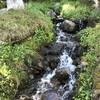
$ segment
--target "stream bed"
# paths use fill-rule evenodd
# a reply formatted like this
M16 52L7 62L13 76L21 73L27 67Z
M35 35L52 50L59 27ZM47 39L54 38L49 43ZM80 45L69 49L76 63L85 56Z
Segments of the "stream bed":
M16 98L18 98L18 100L72 100L74 90L76 81L76 77L75 79L77 65L79 64L80 58L79 58L82 53L83 53L83 49L82 48L77 40L75 32L80 30L85 27L83 25L87 23L84 21L79 20L78 22L70 21L71 20L66 20L57 16L57 18L53 20L54 26L54 31L55 41L49 44L47 44L40 48L40 54L41 54L43 58L42 63L44 63L44 68L40 68L36 68L35 72L38 69L38 75L42 73L40 72L44 73L39 78L31 80L31 84L26 90L18 91ZM34 63L33 66L34 68ZM41 70L42 69L44 70ZM45 72L42 72L43 71Z

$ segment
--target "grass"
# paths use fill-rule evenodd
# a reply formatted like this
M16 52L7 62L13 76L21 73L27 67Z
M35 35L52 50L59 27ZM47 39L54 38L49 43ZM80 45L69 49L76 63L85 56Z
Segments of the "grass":
M11 10L4 14L1 14L0 17L0 39L1 41L5 41L8 44L2 45L0 45L0 100L11 100L14 96L15 95L19 85L25 83L25 79L26 81L28 77L27 71L28 65L27 67L24 63L24 59L27 54L29 54L33 56L37 56L38 53L37 50L38 49L40 45L51 42L53 39L52 27L53 27L52 23L49 17L45 15L46 14L41 11L41 9L43 9L45 13L45 10L41 4L33 2L35 3L33 4L28 4L26 5L26 9L24 10L19 11ZM38 6L41 5L41 6L39 9ZM2 35L2 39L1 37ZM37 6L34 6L35 5Z
M75 19L81 19L89 17L95 17L100 19L100 9L93 9L90 5L89 7L89 3L88 5L80 2L79 0L62 0L61 3L62 7L61 11L61 15L66 18Z
M98 23L94 28L88 27L85 29L79 32L80 38L81 36L81 44L84 46L88 46L88 51L85 53L84 54L82 58L82 60L88 63L87 66L85 66L83 70L80 74L77 79L78 79L77 82L78 80L76 96L73 98L76 100L91 100L92 94L93 84L94 86L93 81L93 80L95 81L94 77L92 76L96 73L95 72L94 70L98 67L95 66L99 66L98 63L100 60L99 55L100 57L100 45L99 41L100 37L100 24Z
M33 11L32 13L27 10L23 11L24 10L20 11L17 11L13 10L6 12L8 13L2 14L0 16L0 40L8 43L16 42L22 40L27 39L25 38L32 36L30 35L34 35L35 31L36 30L40 27L46 28L48 31L52 28L51 26L53 25L49 24L47 26L47 23L50 23L46 16L41 12L37 9L37 12Z

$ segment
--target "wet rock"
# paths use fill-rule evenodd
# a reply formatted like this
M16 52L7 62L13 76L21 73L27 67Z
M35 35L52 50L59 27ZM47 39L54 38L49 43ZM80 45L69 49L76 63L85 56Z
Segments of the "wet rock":
M84 47L79 44L81 43L76 42L75 45L75 47L72 53L72 59L76 59L78 57L82 56L83 52L86 51L86 48L82 48Z
M60 27L63 31L70 32L74 32L76 29L76 24L73 22L69 20L65 20L60 26Z
M46 92L42 95L42 99L40 100L59 100L58 95L56 92L52 91L48 91Z
M39 50L42 55L59 55L64 47L64 45L62 44L56 43L52 43L48 45L46 45L41 47L40 50Z
M41 73L42 75L45 70L45 67L42 62L43 61L39 60L38 61L36 65L34 64L35 62L33 59L32 63L32 67L33 73L37 75L38 73L40 75Z
M61 83L65 83L65 80L67 80L69 76L67 68L59 68L56 70L56 74L52 79L53 83L56 79L57 80Z
M76 25L76 30L79 31L82 29L86 28L88 23L87 19L79 19L81 20L76 20L74 21Z
M17 100L34 100L32 98L26 95L21 95L19 99Z
M62 17L58 16L57 17L52 19L53 23L56 24L64 21L64 19Z
M87 26L91 27L95 27L96 23L97 22L98 22L96 18L90 17L89 18L77 20L73 21L74 23L75 21L76 27L77 32L78 31L87 27Z
M66 49L69 54L73 52L73 51L76 46L75 42L69 41L67 42L66 43Z
M93 91L92 100L100 100L100 89L95 90Z
M93 17L90 17L86 19L87 21L87 26L94 27L95 27L97 22L98 22L98 19L97 19Z
M51 10L47 12L48 13L46 14L52 18L56 18L56 13L52 10Z
M45 55L45 60L47 64L48 62L48 66L52 69L56 68L59 62L59 60L58 56L47 55L46 57Z
M26 55L24 59L24 61L26 65L28 68L27 67L29 75L29 76L31 79L35 77L33 76L42 75L45 70L45 66L43 64L43 58L39 57L35 57L30 55Z

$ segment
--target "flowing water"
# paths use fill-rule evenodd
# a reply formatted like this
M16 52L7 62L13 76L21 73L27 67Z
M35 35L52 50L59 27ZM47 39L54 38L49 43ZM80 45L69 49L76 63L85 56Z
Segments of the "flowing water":
M14 9L24 9L24 4L23 0L7 0L7 8L8 10L13 8Z
M59 94L58 98L60 99L58 100L69 100L70 95L72 94L76 79L75 81L75 74L74 76L75 71L75 67L76 68L74 64L73 66L73 61L71 57L70 56L71 52L73 51L75 47L73 46L73 48L69 49L67 49L68 47L69 42L71 45L72 42L73 45L73 42L70 41L72 40L68 40L66 39L67 37L63 31L59 28L60 23L59 22L56 26L56 41L55 43L63 44L64 45L64 49L63 49L61 54L59 54L59 58L60 62L58 64L57 68L56 68L52 71L53 70L48 70L46 74L44 74L44 76L40 79L42 80L38 82L38 86L39 86L35 95L32 96L33 100L40 100L41 96L40 98L40 95L49 90L54 89L55 86L54 85L51 81L51 79L55 76L56 72L57 69L66 68L64 69L68 71L66 72L69 74L69 78L68 80L64 80L67 82L63 85L60 85L57 90L57 91ZM49 98L48 100L50 100Z

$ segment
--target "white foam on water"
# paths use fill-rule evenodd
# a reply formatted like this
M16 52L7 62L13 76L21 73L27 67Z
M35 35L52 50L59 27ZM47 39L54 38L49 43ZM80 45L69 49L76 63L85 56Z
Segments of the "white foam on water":
M7 0L7 7L8 11L10 9L24 9L24 4L23 0Z
M73 61L72 59L68 54L66 49L63 49L63 51L61 55L59 57L60 62L59 63L57 68L66 68L69 75L69 78L68 83L66 79L66 84L64 86L60 86L58 90L58 92L61 91L64 93L60 96L60 98L58 99L63 100L67 100L64 98L68 97L68 95L72 93L74 87L75 81L76 83L75 76L73 74L75 70L76 66L75 68L75 65L73 65ZM46 74L42 77L40 82L38 83L39 87L37 90L36 94L32 96L33 98L33 100L40 100L40 92L41 94L53 87L53 83L52 85L51 80L53 77L54 75L55 77L56 71L58 69L54 69L53 71L47 74ZM61 40L62 36L64 38L66 38L64 31L63 33L62 30L59 29L60 24L61 23L57 24L57 32L56 43L68 44L67 41L63 41ZM69 87L66 89L64 88Z
M56 69L54 70L53 71L53 72L46 74L42 77L40 82L38 83L39 87L35 95L32 96L33 100L42 100L39 98L41 98L40 94L43 94L46 90L47 92L48 88L53 86L51 82L51 77L52 79L54 75L55 76Z
M61 38L67 39L66 38L64 31L63 33L62 30L59 29L59 27L57 27L56 31L57 31L56 43L62 43L66 44L66 42L65 41L61 41ZM56 25L58 26L60 25Z
M50 84L51 79L54 75L55 77L56 68L55 71L54 69L52 73L48 73L47 75L42 78L41 77L41 81L42 83L46 83Z

